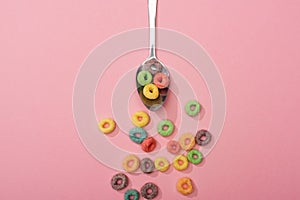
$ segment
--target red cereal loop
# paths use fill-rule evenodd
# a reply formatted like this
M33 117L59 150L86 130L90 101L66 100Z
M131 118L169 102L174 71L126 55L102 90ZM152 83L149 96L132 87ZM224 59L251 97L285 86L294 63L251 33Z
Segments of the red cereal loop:
M141 146L143 151L147 152L151 152L152 151L156 148L156 141L153 137L149 137L147 138L142 142Z

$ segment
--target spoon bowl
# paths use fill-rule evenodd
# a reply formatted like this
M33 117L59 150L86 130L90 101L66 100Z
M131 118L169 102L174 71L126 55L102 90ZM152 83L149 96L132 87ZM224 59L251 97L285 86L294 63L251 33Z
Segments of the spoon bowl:
M163 63L159 61L156 57L151 57L153 58L148 58L138 69L136 75L136 84L137 90L142 101L148 110L155 111L162 107L167 97L170 79L170 74L168 70L164 65ZM144 95L144 89L145 85L141 85L139 79L140 74L141 76L141 72L148 72L151 74L152 80L147 84L157 84L158 86L158 94L157 98L152 99L148 98ZM158 79L160 78L156 76L167 78L167 83L162 79ZM148 77L144 77L145 80ZM167 84L164 87L163 84Z
M146 108L152 111L155 111L161 108L165 102L168 94L168 90L170 82L170 74L167 68L155 55L155 32L156 14L157 0L148 0L148 4L150 39L149 44L150 42L150 52L149 56L141 65L138 69L136 75L136 84L137 90L142 101Z

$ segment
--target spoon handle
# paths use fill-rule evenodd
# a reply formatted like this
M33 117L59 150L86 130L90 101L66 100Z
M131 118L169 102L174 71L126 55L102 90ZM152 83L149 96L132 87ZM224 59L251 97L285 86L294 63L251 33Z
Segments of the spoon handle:
M148 5L149 21L150 39L149 44L150 42L150 50L149 57L155 57L155 34L156 20L156 16L157 0L148 0Z

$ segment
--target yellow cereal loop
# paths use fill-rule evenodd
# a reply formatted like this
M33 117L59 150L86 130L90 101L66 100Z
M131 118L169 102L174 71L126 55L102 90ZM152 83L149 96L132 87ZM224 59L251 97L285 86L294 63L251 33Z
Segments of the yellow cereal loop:
M173 161L173 167L178 170L180 171L185 170L188 166L188 161L187 157L183 155L179 155L178 157L177 155Z
M99 123L98 126L99 128L103 133L108 134L114 131L114 130L116 126L115 121L113 119L109 118L104 118L106 119L102 119Z
M195 145L195 136L193 134L189 133L184 133L186 134L182 134L179 139L179 143L182 148L183 149L187 151L192 149Z
M142 111L139 111L135 112L132 116L132 122L135 126L139 127L143 127L147 125L149 123L150 119L149 115L146 112Z
M155 166L156 169L162 172L166 171L166 169L167 171L169 167L169 163L167 159L163 157L159 157L157 158L156 158L154 162Z
M128 172L132 172L136 171L139 167L140 165L140 161L138 157L132 154L131 154L127 156L126 156L123 161L122 166L124 170Z
M157 99L159 95L159 91L156 85L152 84L148 84L144 86L143 91L144 96L149 99Z

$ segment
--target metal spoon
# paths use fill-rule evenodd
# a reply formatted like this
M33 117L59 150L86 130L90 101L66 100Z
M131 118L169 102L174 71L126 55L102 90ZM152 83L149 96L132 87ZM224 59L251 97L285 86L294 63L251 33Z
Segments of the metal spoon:
M156 18L156 14L157 0L148 0L149 23L150 37L150 42L149 40L150 47L150 51L149 56L142 64L138 69L136 75L136 82L137 90L142 101L147 108L152 111L155 111L162 107L165 102L167 97L170 80L170 74L168 70L162 62L158 60L155 54L155 40L156 42L155 36ZM165 82L168 78L168 84L164 87L159 84L158 91L159 92L157 98L148 98L148 95L144 96L144 87L150 84L154 84L154 77L156 81L160 81ZM143 83L141 85L141 75L145 75ZM164 80L158 78L158 74L164 77ZM147 91L151 93L154 92L155 97L155 91L150 90ZM147 76L150 74L144 71L150 72L151 76ZM149 77L152 77L152 80L150 81ZM147 84L144 85L145 81ZM143 73L139 73L143 71Z

